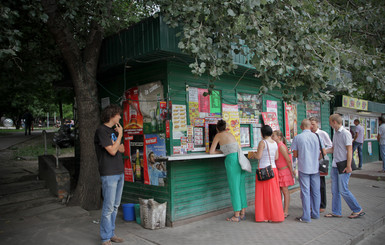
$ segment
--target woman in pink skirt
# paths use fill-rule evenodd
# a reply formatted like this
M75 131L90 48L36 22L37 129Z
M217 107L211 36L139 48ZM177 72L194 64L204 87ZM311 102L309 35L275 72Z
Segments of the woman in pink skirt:
M288 149L286 145L286 140L280 130L275 130L273 133L272 138L278 145L279 158L275 161L279 174L279 182L281 193L284 198L284 214L285 218L289 216L288 212L290 200L290 195L288 187L294 184L294 177L295 175L293 171L292 165L292 161L289 155Z
M264 125L261 129L263 140L259 142L258 148L257 152L253 152L250 154L250 158L259 160L258 168L264 168L270 165L272 166L274 172L274 176L272 179L259 181L256 176L255 193L255 218L256 222L280 222L284 221L284 214L282 206L282 201L279 184L278 171L275 163L275 159L278 159L278 147L276 142L272 140L271 136L273 132L270 126Z

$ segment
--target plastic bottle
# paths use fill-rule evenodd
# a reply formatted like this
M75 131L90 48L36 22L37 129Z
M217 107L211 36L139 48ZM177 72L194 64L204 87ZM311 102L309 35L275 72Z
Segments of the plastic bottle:
M154 110L151 110L150 114L151 118L151 124L152 132L155 133L157 128L157 124L155 112Z

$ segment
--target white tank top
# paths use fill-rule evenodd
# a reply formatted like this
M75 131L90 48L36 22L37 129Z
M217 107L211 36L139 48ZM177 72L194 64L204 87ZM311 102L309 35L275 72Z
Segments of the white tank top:
M276 142L272 143L267 142L269 141L264 140L265 145L263 151L261 159L259 161L259 168L264 168L271 164L273 168L276 168L275 160L275 156L277 149L278 151L278 146ZM269 158L267 147L267 145L268 143L270 155L270 159ZM271 162L270 160L271 159Z

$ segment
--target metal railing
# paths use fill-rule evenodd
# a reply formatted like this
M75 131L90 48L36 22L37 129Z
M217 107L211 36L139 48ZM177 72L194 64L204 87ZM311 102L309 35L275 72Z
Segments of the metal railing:
M44 140L44 155L47 155L47 134L46 130L43 130L42 132ZM55 154L56 162L56 168L59 168L59 163L60 147L56 144L55 143L56 151L56 156Z

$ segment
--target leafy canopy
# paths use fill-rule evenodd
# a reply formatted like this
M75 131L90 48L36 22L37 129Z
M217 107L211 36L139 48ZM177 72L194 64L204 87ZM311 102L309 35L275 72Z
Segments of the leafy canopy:
M364 28L363 24L368 18L358 23L348 21L359 19L355 13L350 16L336 4L349 1L293 0L234 0L230 1L212 0L186 1L164 0L150 1L160 6L160 12L168 23L174 27L180 25L184 28L178 47L195 58L195 62L190 65L193 73L200 75L207 73L218 79L223 73L232 71L237 67L233 62L234 54L241 54L247 57L247 63L257 71L257 80L263 82L259 90L263 93L274 88L282 89L284 98L291 101L320 99L325 101L331 97L330 88L350 94L357 91L355 87L361 77L366 77L366 81L377 85L381 93L385 91L384 83L385 71L380 68L384 66L384 49L380 47L374 49L369 47L367 42L347 39L343 32L347 26L352 25L360 30ZM379 4L382 9L374 13L372 22L383 16L383 4ZM345 75L346 71L353 72L353 82ZM299 89L303 93L300 99L295 91ZM357 1L363 5L365 1Z

